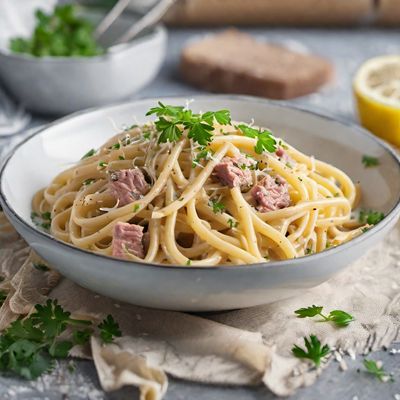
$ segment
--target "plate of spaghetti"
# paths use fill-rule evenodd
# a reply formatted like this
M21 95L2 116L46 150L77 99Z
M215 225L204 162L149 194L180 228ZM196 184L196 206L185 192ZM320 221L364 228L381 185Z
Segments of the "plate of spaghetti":
M103 294L139 305L180 310L215 310L254 306L294 295L327 279L361 255L397 221L399 213L400 170L398 157L388 146L360 128L297 108L247 97L205 96L190 101L184 98L149 99L76 114L56 122L25 141L10 156L2 170L0 200L7 215L20 233L44 260L77 283Z

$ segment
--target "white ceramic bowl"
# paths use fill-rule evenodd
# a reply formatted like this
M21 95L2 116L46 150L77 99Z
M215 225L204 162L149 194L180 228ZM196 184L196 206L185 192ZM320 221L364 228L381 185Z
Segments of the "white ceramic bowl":
M149 83L157 74L165 57L167 34L163 26L157 26L131 42L121 45L110 47L104 55L93 57L43 57L39 58L24 54L15 54L6 49L0 48L0 75L1 81L11 94L29 110L40 113L62 115L90 107L101 106L126 99ZM125 16L120 18L110 31L102 39L102 43L106 46L128 29L134 21L131 17ZM95 23L100 20L102 14L93 11L86 16Z
M305 290L325 281L361 256L386 234L398 219L400 210L400 163L394 152L384 143L361 128L291 106L248 97L212 96L199 96L190 106L195 110L212 110L224 108L230 109L235 120L249 121L253 118L258 125L267 126L280 136L301 150L333 164L347 172L354 181L360 181L363 188L363 206L384 212L386 216L381 222L360 236L345 244L311 256L291 260L246 266L224 267L171 267L129 262L102 256L78 249L61 242L38 230L32 224L30 218L32 196L40 188L48 184L55 174L77 160L89 149L100 145L114 133L110 118L119 126L132 123L137 118L141 123L146 120L145 113L158 99L142 100L81 113L59 120L23 142L9 157L0 175L0 201L6 214L19 232L38 253L64 275L81 285L99 293L138 305L167 309L200 311L240 308L258 305L300 294ZM360 160L363 154L379 157L381 164L375 168L364 168ZM168 104L185 104L185 98L166 98L160 100Z

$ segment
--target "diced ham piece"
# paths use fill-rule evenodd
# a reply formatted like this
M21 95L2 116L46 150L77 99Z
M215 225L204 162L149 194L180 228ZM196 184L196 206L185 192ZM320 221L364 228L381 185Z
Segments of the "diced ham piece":
M256 185L252 188L251 193L252 197L255 201L257 205L256 207L258 211L263 212L273 211L278 209L287 208L290 204L290 199L287 182L283 178L278 176L274 178L274 177L267 175Z
M278 158L281 161L286 164L287 163L288 163L293 166L296 163L285 150L281 147L280 147L276 150L275 154Z
M242 188L250 186L252 183L252 174L250 168L256 164L255 160L245 157L239 156L241 157L224 157L214 168L214 176L219 180L222 185L225 185L231 188L234 187L242 187Z
M146 181L142 171L138 168L134 168L132 169L128 169L116 171L111 173L110 177L109 188L111 193L119 202L119 206L123 206L141 198L149 189L149 185Z
M137 257L144 258L143 231L143 227L138 225L122 222L118 222L114 227L113 231L112 250L112 256L120 258L127 258L126 252L136 255Z

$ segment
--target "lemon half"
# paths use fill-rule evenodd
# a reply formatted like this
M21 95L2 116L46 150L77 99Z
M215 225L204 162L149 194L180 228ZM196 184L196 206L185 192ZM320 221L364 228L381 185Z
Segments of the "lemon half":
M391 55L373 58L364 63L359 69L356 74L353 83L353 88L361 124L370 131L388 141L400 146L400 55Z

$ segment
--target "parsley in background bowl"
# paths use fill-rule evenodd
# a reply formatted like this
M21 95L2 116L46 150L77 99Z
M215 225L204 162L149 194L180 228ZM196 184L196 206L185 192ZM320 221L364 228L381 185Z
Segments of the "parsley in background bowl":
M50 56L55 57L87 57L101 55L105 51L96 41L93 34L94 30L94 25L87 19L77 14L77 7L70 4L56 6L52 13L47 13L40 9L35 10L36 25L31 36L27 38L21 37L17 37L11 38L9 47L12 52L28 54L38 57Z
M96 42L93 36L93 27L97 25L104 15L103 11L92 8L80 8L76 10L71 6L62 6L55 9L53 13L36 11L36 22L32 34L26 37L10 32L8 42L0 44L0 80L13 96L31 111L46 114L65 114L86 108L103 105L128 98L151 81L158 72L165 57L167 35L165 29L160 25L146 31L131 42L115 46L111 44L136 21L135 17L129 14L121 16L102 38L100 43Z

